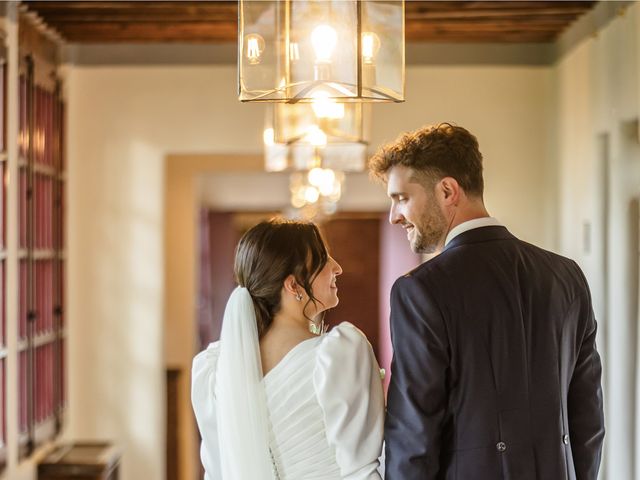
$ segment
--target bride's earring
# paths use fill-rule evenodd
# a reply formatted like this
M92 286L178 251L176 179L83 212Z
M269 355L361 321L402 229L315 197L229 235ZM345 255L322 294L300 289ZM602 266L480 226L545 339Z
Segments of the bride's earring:
M319 322L318 322L311 320L309 322L309 332L315 335L322 335L326 333L328 329L328 324L325 323L324 319L324 315L322 315L322 317Z
M315 335L320 335L326 332L326 328L324 323L324 319L319 323L317 323L313 321L309 321L309 332Z
M296 293L295 297L297 301L301 302L303 297L302 294L300 292L296 292Z

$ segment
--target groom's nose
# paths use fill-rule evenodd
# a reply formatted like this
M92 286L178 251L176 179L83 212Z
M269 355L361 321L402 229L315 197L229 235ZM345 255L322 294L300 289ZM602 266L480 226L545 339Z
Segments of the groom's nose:
M390 207L389 219L389 223L392 224L396 224L401 223L404 219L403 215L398 212L395 206Z

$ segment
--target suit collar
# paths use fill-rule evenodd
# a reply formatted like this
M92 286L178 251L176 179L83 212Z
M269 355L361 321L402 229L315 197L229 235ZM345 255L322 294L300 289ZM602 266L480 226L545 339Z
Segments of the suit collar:
M457 236L469 230L476 228L488 226L503 226L496 218L490 216L486 216L472 219L461 223L451 229L446 238L445 243L445 247L452 240Z
M443 250L444 252L461 245L489 241L493 240L510 239L516 238L503 226L484 226L465 231L458 235L449 242Z

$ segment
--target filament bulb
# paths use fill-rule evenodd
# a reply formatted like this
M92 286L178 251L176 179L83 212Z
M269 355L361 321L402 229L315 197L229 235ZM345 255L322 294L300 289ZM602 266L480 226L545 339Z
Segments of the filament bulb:
M311 37L311 41L316 57L316 61L322 63L329 63L333 54L335 48L337 44L337 34L335 29L328 25L318 25L312 32Z
M375 33L371 32L362 32L361 42L363 62L366 64L373 64L375 55L377 54L380 48L380 42L379 38Z
M250 65L255 65L261 63L261 56L264 50L265 46L264 39L260 35L256 34L250 34L245 37L246 45L246 55Z

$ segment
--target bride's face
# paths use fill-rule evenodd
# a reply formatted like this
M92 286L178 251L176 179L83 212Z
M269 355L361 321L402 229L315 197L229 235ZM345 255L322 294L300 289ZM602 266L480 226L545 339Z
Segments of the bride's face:
M316 315L326 309L335 307L339 301L337 293L336 277L342 273L342 269L338 263L333 258L329 256L328 261L314 280L311 285L314 297L318 300Z

